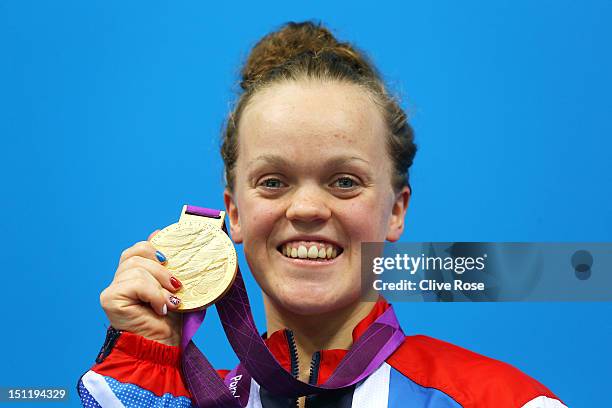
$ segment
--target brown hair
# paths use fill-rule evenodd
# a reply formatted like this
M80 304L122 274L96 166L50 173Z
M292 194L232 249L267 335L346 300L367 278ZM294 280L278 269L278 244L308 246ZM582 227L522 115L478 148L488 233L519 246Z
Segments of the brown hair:
M242 78L240 85L242 92L227 120L224 131L221 152L225 167L225 178L228 190L233 191L235 163L237 159L238 143L237 129L242 113L250 100L257 91L272 84L284 81L295 81L306 78L327 79L354 83L369 91L380 108L389 130L387 145L387 151L394 164L392 179L393 188L397 191L408 185L408 169L412 164L417 148L414 142L413 131L407 121L407 116L395 98L389 94L377 70L365 55L354 48L351 44L338 41L326 27L312 22L289 22L276 31L266 35L253 47L241 72Z

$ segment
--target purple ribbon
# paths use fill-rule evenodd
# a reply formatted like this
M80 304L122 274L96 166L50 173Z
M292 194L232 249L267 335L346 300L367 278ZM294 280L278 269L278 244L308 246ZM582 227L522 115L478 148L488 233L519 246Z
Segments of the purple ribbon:
M183 374L196 406L206 408L219 406L237 408L244 407L248 401L248 393L251 377L262 387L274 394L294 398L306 395L316 394L350 386L369 376L373 372L401 345L405 337L391 306L376 319L352 346L330 377L324 384L318 386L305 383L295 378L281 366L270 351L259 334L253 319L242 276L239 269L234 283L226 295L215 304L228 339L240 362L239 366L230 372L225 381L220 378L215 370L191 339L204 320L205 311L187 313L184 317L181 343ZM232 382L233 377L240 377L239 381ZM198 214L207 213L201 210ZM230 385L234 391L230 393ZM215 210L207 210L211 213Z
M217 218L217 220L220 216L220 211L218 210L211 209L200 207L189 205L187 205L185 212L192 215L197 215L210 218Z

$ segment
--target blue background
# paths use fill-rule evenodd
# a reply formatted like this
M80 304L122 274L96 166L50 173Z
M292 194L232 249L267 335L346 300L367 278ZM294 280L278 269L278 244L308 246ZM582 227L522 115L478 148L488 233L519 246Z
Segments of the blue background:
M608 1L471 1L376 3L310 1L300 6L281 2L211 5L204 2L35 1L0 1L0 104L3 288L0 386L66 386L73 392L70 405L78 405L74 384L92 363L104 338L107 321L98 301L99 292L111 282L120 251L175 220L183 202L222 208L222 165L218 152L220 128L235 95L238 67L256 40L285 21L318 18L330 26L340 38L353 41L371 55L410 113L420 149L412 173L413 193L404 241L612 241L611 78L612 3ZM396 304L405 332L429 334L512 364L546 384L572 408L609 405L612 332L611 303ZM236 362L216 317L210 319L195 339L216 366L231 367ZM246 277L258 326L264 327L260 293L250 276Z

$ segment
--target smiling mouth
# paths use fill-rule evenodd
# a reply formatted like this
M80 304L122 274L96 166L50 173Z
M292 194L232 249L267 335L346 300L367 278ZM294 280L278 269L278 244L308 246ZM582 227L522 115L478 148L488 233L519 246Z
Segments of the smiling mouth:
M325 262L334 259L342 254L343 248L328 242L312 241L295 241L282 244L277 249L282 255L288 258Z

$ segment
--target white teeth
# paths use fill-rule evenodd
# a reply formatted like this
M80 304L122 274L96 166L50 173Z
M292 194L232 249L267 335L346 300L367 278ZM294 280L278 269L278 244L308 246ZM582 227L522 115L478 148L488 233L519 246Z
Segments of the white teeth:
M318 256L318 250L316 246L311 246L308 250L307 256L309 257L307 258L316 259Z
M308 254L308 251L305 246L301 245L298 248L297 253L298 257L304 259L302 258L307 258Z
M292 246L296 244L287 243L280 248L283 255L291 258L312 259L321 259L319 260L332 259L337 257L339 250L335 246L328 244L316 244L308 247L304 245L299 245L296 247Z

